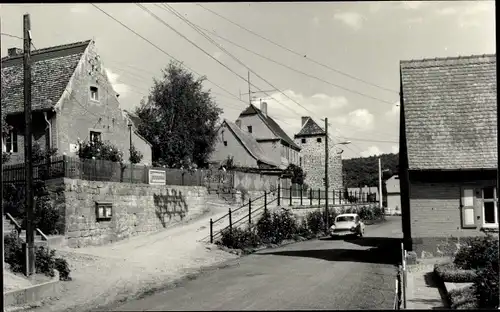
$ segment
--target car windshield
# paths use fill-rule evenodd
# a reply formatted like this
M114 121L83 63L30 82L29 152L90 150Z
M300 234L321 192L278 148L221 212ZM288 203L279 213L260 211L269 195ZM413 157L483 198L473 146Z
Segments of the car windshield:
M345 222L354 221L354 216L339 216L336 220L336 222Z

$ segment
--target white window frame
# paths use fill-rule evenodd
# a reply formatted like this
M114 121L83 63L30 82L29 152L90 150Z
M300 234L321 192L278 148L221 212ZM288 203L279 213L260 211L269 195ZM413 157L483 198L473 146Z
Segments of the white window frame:
M13 130L15 129L10 129L9 132L6 136L2 136L2 141L3 139L2 145L3 151L10 153L17 153L19 150L19 146L17 146L17 152L14 152L14 137L16 138L15 143L16 141L16 145L18 145L17 131ZM11 139L10 140L10 144L7 144L8 142L7 136Z
M498 227L498 209L497 207L498 203L497 192L496 187L490 186L488 187L484 187L481 189L482 197L482 205L481 203L482 209L482 227L485 228L491 227L496 228ZM486 223L485 216L485 207L484 203L487 202L493 202L494 204L494 213L495 223ZM484 196L484 192L485 188L493 188L493 195L494 193L493 199L485 199Z
M98 102L99 100L99 88L96 86L90 86L89 89L90 95L89 95L91 100L94 101ZM97 89L96 90L96 92L93 92L93 88ZM94 93L96 96L95 98L93 95Z

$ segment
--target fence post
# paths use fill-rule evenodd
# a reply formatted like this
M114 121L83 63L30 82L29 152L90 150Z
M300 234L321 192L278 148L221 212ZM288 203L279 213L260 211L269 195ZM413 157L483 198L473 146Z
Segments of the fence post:
M280 193L281 187L281 183L278 183L278 191L277 196L278 194L277 201L277 205L280 206L281 194L280 195L281 191Z
M311 188L309 192L310 194L309 193L310 200L310 204L312 207L312 196L313 198L312 194L312 190Z
M184 176L185 172L183 171L182 170L181 177L181 185L185 186L184 185Z
M229 228L231 234L232 231L232 215L231 208L229 208L229 214L228 212L229 220Z
M213 241L213 221L211 217L210 219L210 242L212 245Z
M289 206L292 206L292 186L290 186L289 195Z
M303 204L303 187L301 184L300 189L300 206L304 205Z
M318 204L320 207L321 203L321 191L322 190L318 189Z
M251 198L249 198L249 204L248 202L249 210L248 216L249 218L249 224L253 223L252 222L251 219L252 207L251 203L252 204Z
M66 155L63 155L63 167L64 177L65 177L69 176L67 174L66 158Z
M332 189L332 197L333 205L335 205L335 191L336 190Z
M264 209L266 212L267 208L267 193L265 190L264 195Z

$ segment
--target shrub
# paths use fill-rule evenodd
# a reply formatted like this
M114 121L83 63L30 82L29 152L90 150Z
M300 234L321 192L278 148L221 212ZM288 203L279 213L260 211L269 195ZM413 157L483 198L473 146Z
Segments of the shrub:
M136 164L140 163L143 157L142 153L138 150L132 144L131 148L130 155L129 159L132 164Z
M321 211L317 210L312 212L311 212L306 215L307 225L310 231L315 235L324 232L325 228L325 219L324 215Z
M36 262L36 273L41 273L54 278L55 274L54 270L55 268L55 250L50 250L46 249L43 247L38 247L35 252Z
M51 277L55 276L54 268L58 270L60 274L60 280L65 280L63 281L71 280L70 276L70 271L67 261L61 258L55 258L55 250L51 250L41 247L35 247L35 263L36 273L44 274ZM21 240L16 233L10 233L4 237L5 255L5 262L9 264L12 271L18 273L24 273L26 268L26 263L25 251Z
M251 229L247 229L233 228L232 230L228 229L221 231L221 239L216 243L232 249L242 249L250 247L257 247L261 241L255 231Z
M25 252L22 245L22 241L18 237L17 233L10 233L4 236L5 262L9 264L12 271L17 273L25 271Z
M274 234L271 242L277 244L281 242L286 239L290 239L294 238L298 231L298 226L297 222L292 213L286 211L277 212L273 213L272 218L272 226L274 229Z
M59 232L58 230L60 215L58 210L54 209L52 204L48 195L36 197L35 215L34 224L35 222L35 227L39 228L43 233L49 235L56 234Z
M465 270L458 267L453 263L445 263L443 264L436 264L434 268L434 272L445 282L459 283L468 282L474 282L478 276L474 270Z
M487 267L491 263L497 259L498 251L498 238L488 235L489 236L476 237L468 241L465 245L461 246L461 247L455 256L454 263L459 267L463 269L479 269Z
M54 259L55 261L55 267L58 271L60 275L60 280L65 281L69 281L71 280L70 273L71 271L67 262L65 259L59 257Z
M479 308L486 308L490 309L498 307L499 303L498 292L499 294L499 272L498 251L497 242L498 238L490 237L490 236L476 241L477 243L472 245L484 245L483 254L471 257L475 262L472 262L478 266L482 263L482 266L478 268L478 277L475 282L475 286L477 291L476 293L478 300ZM477 248L479 252L481 248ZM473 249L477 247L472 247Z
M77 142L81 145L77 155L81 158L88 159L105 160L115 162L123 162L123 152L119 151L118 148L109 142L105 141L105 142L98 141L96 142Z
M274 235L275 228L274 230L273 225L273 217L271 213L266 209L265 209L262 215L259 219L256 224L256 228L257 234L264 243L269 243L271 242Z
M475 293L476 291L474 286L470 286L468 287L455 289L448 291L448 297L450 301L452 309L477 309L478 305L477 300Z
M313 235L312 231L308 228L307 221L308 220L304 219L299 223L297 230L297 235L306 238L311 238Z

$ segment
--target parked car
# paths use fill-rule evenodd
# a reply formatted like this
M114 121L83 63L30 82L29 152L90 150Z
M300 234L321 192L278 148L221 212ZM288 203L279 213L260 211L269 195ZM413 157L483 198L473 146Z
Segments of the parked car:
M365 231L365 224L361 220L357 213L347 213L345 214L341 214L336 217L334 223L330 228L330 233L331 237L341 236L348 235L355 235L363 238Z

